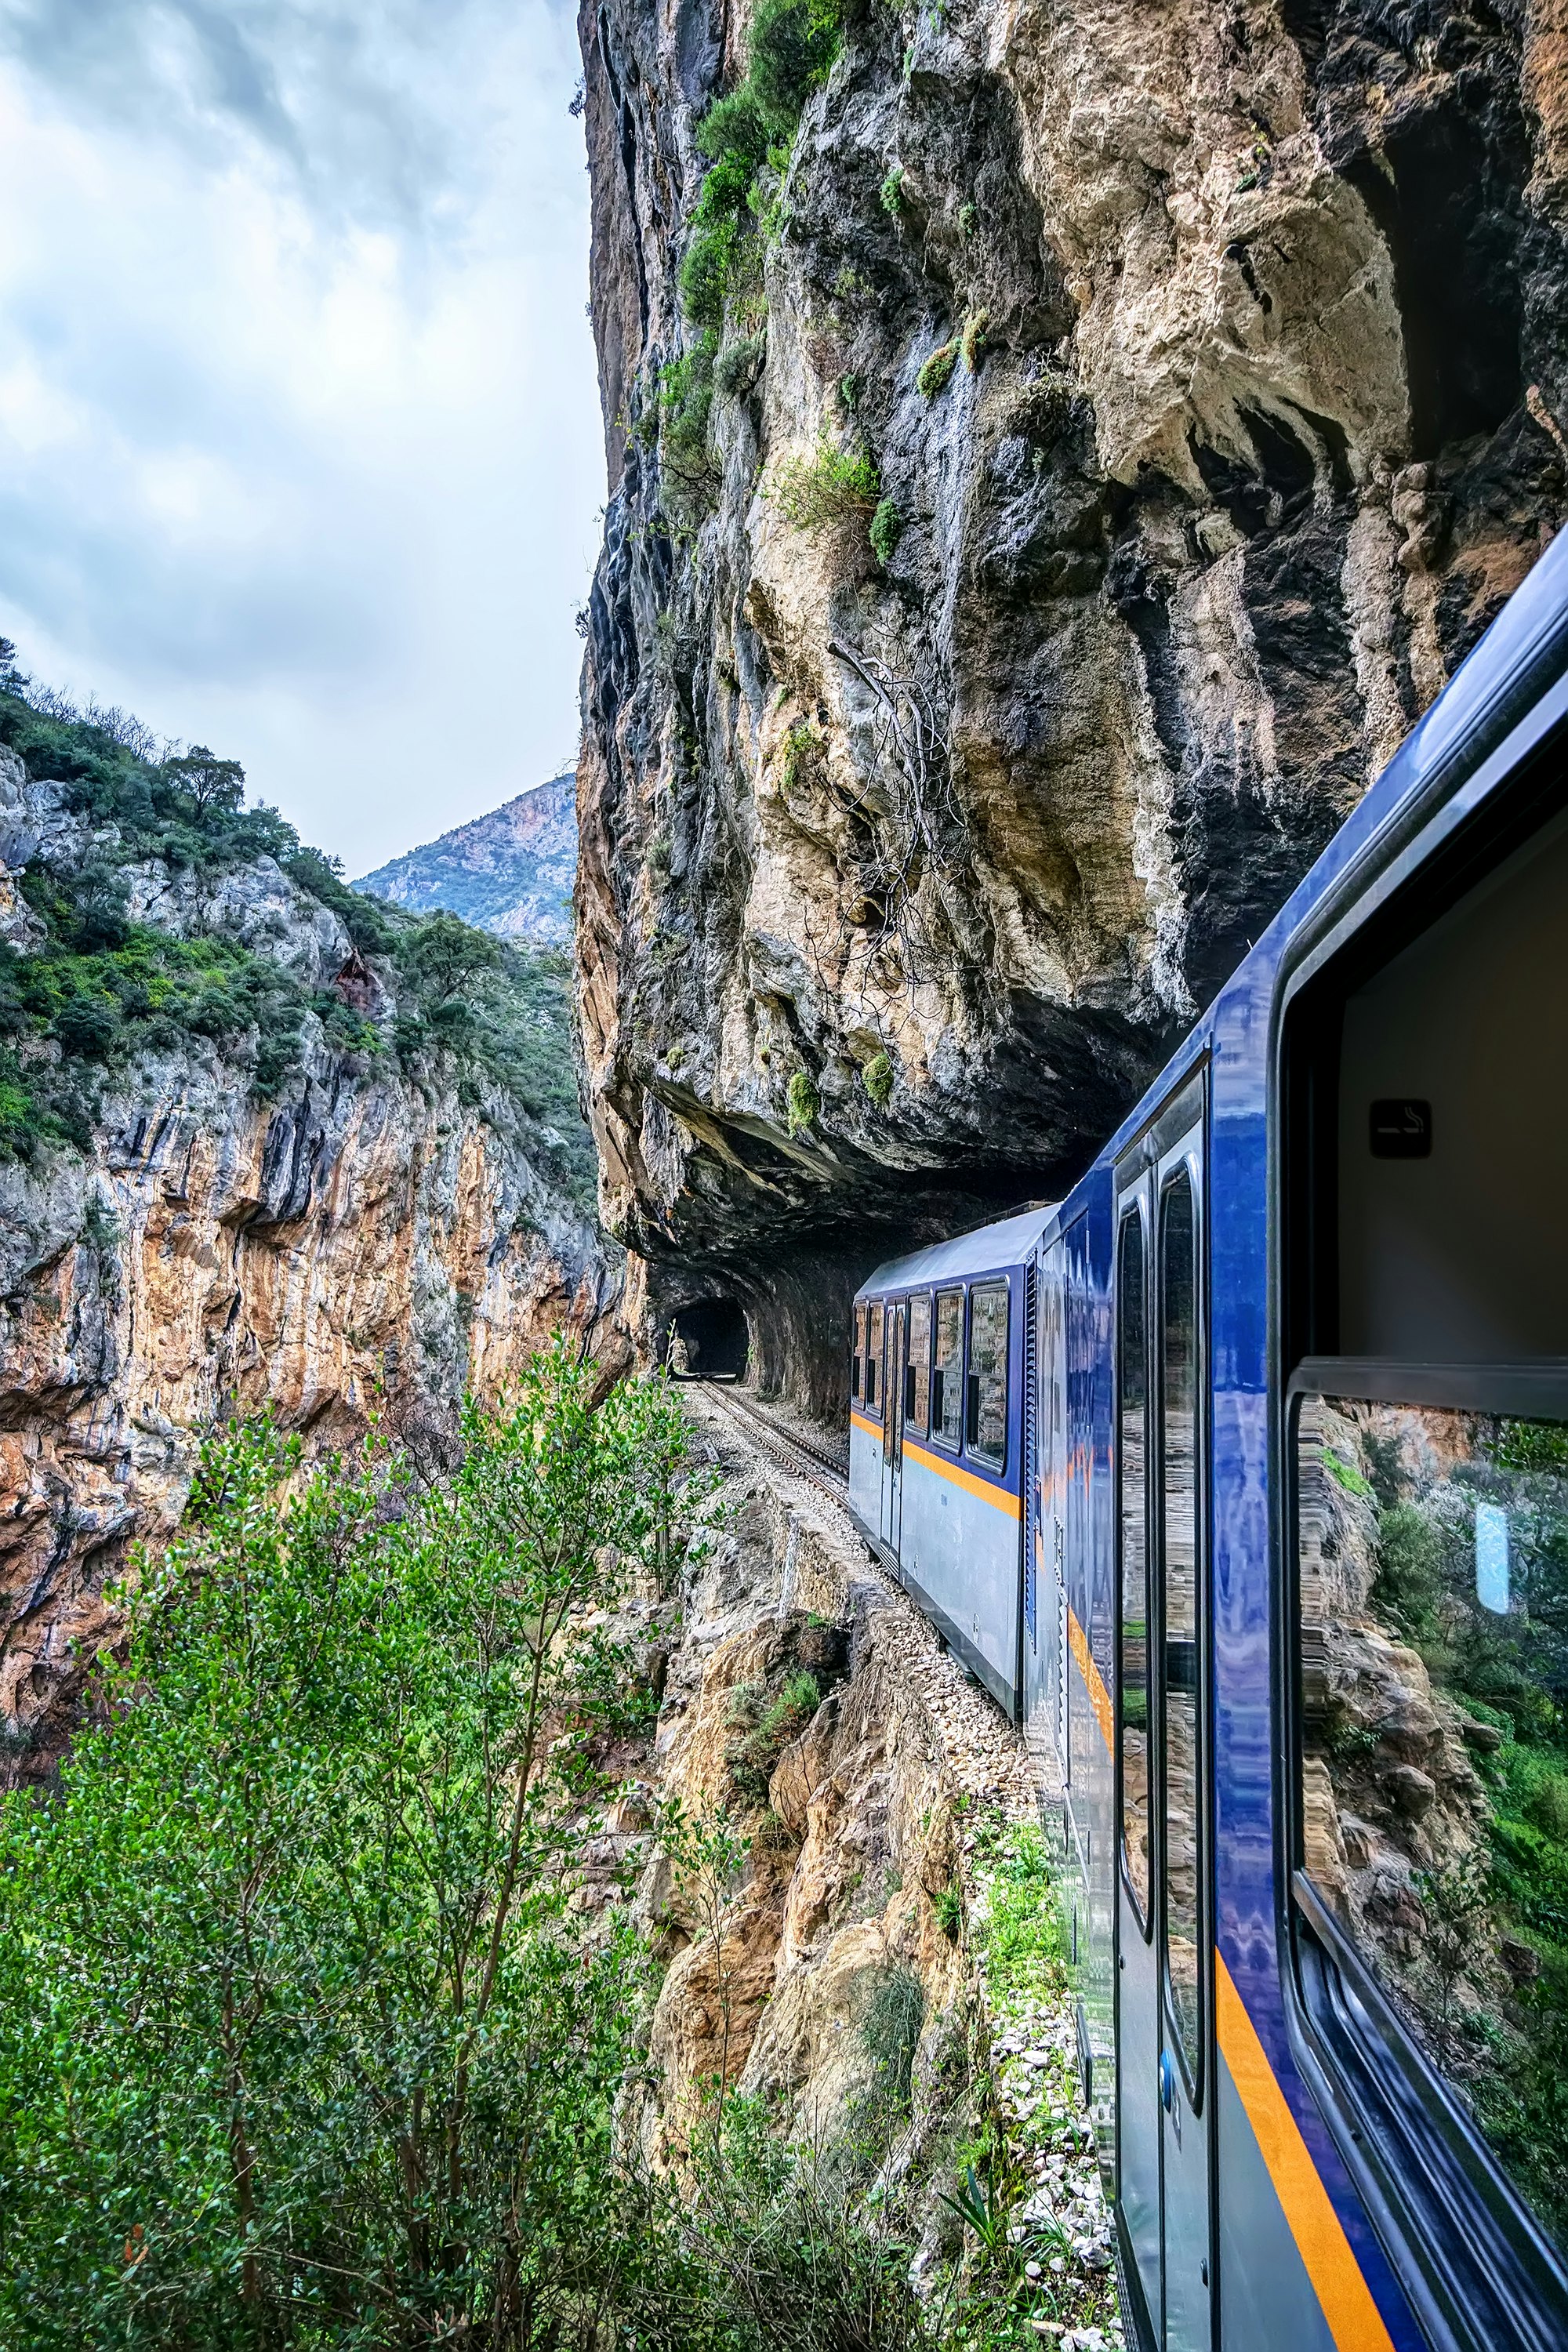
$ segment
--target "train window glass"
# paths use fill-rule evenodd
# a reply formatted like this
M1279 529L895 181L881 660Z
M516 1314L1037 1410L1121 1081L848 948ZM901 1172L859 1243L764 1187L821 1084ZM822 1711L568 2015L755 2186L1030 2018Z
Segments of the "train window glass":
M971 1319L965 1439L966 1451L978 1460L999 1470L1005 1465L1006 1443L1006 1386L1009 1286L1003 1283L977 1286L971 1292Z
M879 1414L880 1411L881 1368L883 1347L884 1307L879 1302L872 1305L869 1311L868 1352L866 1361L865 1398L868 1410Z
M1136 1210L1122 1220L1117 1280L1118 1349L1118 1466L1121 1589L1118 1701L1121 1788L1121 1840L1123 1868L1142 1923L1149 1917L1148 1587L1146 1530L1147 1392L1143 1230L1141 1214Z
M858 1400L862 1394L862 1367L865 1354L867 1311L863 1303L855 1307L855 1332L851 1368L851 1397Z
M1453 1410L1310 1394L1300 1401L1296 1427L1303 1868L1433 2063L1447 2077L1558 2247L1568 2251L1568 1425Z
M1165 1190L1161 1204L1160 1307L1161 1542L1163 1608L1161 1728L1164 1829L1163 1907L1170 2003L1194 2105L1201 2095L1199 1956L1202 1949L1203 1827L1202 1708L1198 1641L1199 1396L1195 1204L1191 1179L1184 1169Z
M938 1293L936 1300L934 1348L931 1407L932 1434L954 1448L958 1446L962 1409L963 1292L958 1289Z
M909 1303L909 1325L906 1410L905 1420L910 1427L923 1434L928 1428L931 1320L931 1303L929 1294L913 1297Z

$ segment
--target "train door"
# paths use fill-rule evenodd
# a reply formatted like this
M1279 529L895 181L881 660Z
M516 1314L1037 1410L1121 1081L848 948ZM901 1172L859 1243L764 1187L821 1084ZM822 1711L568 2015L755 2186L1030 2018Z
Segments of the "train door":
M905 1301L889 1306L886 1319L886 1357L884 1390L881 1536L896 1554L900 1544L903 1436L906 1403L907 1327L908 1308Z
M1116 1334L1117 1677L1116 1685L1117 1851L1115 1934L1117 1966L1117 2199L1132 2269L1158 2340L1162 2305L1160 2002L1154 1924L1151 1824L1148 1321L1152 1186L1146 1164L1118 1195L1115 1286Z
M1202 1123L1200 1097L1188 1096L1157 1128L1119 1181L1116 1296L1118 1558L1117 1784L1120 1823L1117 1914L1119 2200L1132 2263L1154 2340L1164 2352L1209 2352L1213 2338L1213 2150L1211 2143L1211 1961L1207 1602L1204 1452L1206 1412Z
M1029 1518L1026 1541L1025 1683L1026 1738L1042 1788L1066 1777L1067 1758L1065 1557L1067 1497L1066 1251L1059 1240L1046 1252L1031 1284L1035 1309L1026 1345L1035 1379L1026 1386L1034 1409Z
M1156 1892L1160 1985L1163 2341L1168 2352L1207 2352L1213 2339L1212 2157L1207 2045L1212 1926L1209 1917L1207 1588L1204 1467L1207 1354L1203 1313L1203 1158L1201 1123L1161 1154L1154 1190L1155 1255L1151 1363L1156 1485L1152 1492L1155 1541L1151 1559L1157 1625L1152 1732L1159 1749L1152 1782L1158 1795Z

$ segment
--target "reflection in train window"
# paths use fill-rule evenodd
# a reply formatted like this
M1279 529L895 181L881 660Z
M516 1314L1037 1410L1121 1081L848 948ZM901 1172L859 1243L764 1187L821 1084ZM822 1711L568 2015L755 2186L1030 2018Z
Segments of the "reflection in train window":
M1136 1210L1122 1220L1117 1278L1118 1343L1118 1474L1120 1509L1120 1669L1118 1677L1123 1867L1142 1922L1147 1922L1149 1903L1148 1615L1145 1485L1147 1451L1146 1430L1144 1255L1142 1217Z
M1005 1465L1006 1443L1006 1373L1008 1286L1004 1283L975 1287L971 1294L970 1349L965 1437L966 1450L975 1458L1000 1470Z
M879 1413L880 1402L884 1313L883 1305L879 1302L871 1306L869 1316L868 1345L866 1364L865 1399L869 1411Z
M855 1334L851 1370L851 1396L858 1400L862 1391L862 1366L865 1353L867 1313L865 1304L857 1304L855 1310Z
M910 1299L906 1407L905 1415L907 1425L923 1434L928 1425L931 1310L930 1294L921 1294Z
M1302 1862L1315 1886L1561 2248L1568 2250L1568 1427L1447 1409L1310 1395L1300 1400L1296 1435L1300 1677Z
M1162 1200L1160 1255L1160 1398L1163 1627L1161 1726L1164 1830L1163 1903L1169 1997L1194 2106L1200 2099L1199 1957L1202 1948L1202 1715L1198 1635L1199 1469L1197 1420L1199 1382L1194 1197L1184 1169L1167 1188Z
M939 1293L936 1301L935 1339L931 1396L931 1433L953 1448L958 1445L962 1406L963 1292L956 1289Z

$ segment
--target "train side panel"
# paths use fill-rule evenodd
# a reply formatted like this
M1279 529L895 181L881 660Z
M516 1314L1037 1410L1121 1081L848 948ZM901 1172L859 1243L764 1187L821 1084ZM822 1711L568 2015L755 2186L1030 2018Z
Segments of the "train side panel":
M851 1412L849 1440L849 1498L852 1508L865 1528L874 1531L879 1527L882 1479L882 1433L879 1424L857 1404Z
M1007 1710L1012 1711L1016 1692L1020 1534L1018 1496L1005 1487L986 1483L929 1444L910 1437L905 1439L900 1549L901 1574L912 1595L968 1666Z

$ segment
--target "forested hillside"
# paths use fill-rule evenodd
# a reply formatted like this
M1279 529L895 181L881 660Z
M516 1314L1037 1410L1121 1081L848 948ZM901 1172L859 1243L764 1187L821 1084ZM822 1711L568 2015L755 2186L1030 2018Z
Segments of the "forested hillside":
M105 1591L138 1537L168 1533L182 1510L202 1432L220 1412L265 1406L319 1446L353 1438L372 1413L450 1419L466 1387L489 1394L563 1319L601 1345L619 1285L593 1224L594 1154L578 1105L567 965L562 955L503 942L445 912L420 917L358 893L271 808L247 806L240 767L205 749L160 746L123 713L78 710L27 681L6 647L0 692L0 1465L12 1501L0 1533L0 1722L19 1771L47 1771L64 1737L92 1649L113 1625Z

